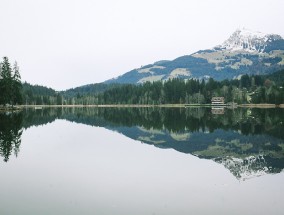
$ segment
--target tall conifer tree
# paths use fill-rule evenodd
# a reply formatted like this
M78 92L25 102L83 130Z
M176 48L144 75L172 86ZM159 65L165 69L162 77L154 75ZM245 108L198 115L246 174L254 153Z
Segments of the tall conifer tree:
M19 71L19 68L17 62L14 63L13 71L14 73L12 79L12 104L18 104L22 103L22 98L21 91L22 87L21 78Z
M2 96L1 103L5 105L10 103L11 96L12 92L12 72L9 61L7 57L3 57L3 61L1 67L1 92Z
M0 104L4 105L9 104L13 105L17 103L21 103L21 88L22 86L21 81L21 77L20 75L18 66L16 62L12 71L9 61L7 57L3 57L3 62L1 63L0 76Z

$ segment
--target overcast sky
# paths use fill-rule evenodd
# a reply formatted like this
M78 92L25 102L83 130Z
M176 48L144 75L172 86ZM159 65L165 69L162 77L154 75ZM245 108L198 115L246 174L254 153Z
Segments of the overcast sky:
M237 28L244 27L266 33L275 33L284 36L284 10L284 0L147 0L0 0L0 57L8 56L11 62L18 61L23 81L46 86L61 90L91 83L98 83L120 75L135 68L161 60L171 60L177 57L190 54L201 49L211 48L221 43L231 35Z

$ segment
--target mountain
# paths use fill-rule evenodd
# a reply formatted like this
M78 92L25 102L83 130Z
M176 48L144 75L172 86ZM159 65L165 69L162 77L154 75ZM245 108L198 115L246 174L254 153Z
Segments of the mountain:
M137 84L149 81L154 81L165 80L173 78L190 79L206 79L213 78L217 80L231 79L240 77L240 75L247 74L251 75L256 74L260 75L273 73L275 71L284 68L284 40L280 35L272 34L265 34L260 32L256 32L246 29L237 29L228 39L221 44L211 49L201 50L190 55L179 57L171 61L165 60L159 61L140 68L134 69L116 78L108 80L104 83L128 83Z

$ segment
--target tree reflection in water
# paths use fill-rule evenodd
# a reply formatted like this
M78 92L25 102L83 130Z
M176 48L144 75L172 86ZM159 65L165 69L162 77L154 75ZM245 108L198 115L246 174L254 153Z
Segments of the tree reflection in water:
M239 179L245 179L265 174L278 173L284 169L284 109L246 109L240 108L231 110L227 109L221 114L215 114L208 108L49 108L43 108L42 110L28 109L16 114L0 114L0 152L6 163L13 152L17 156L21 142L22 127L26 129L32 126L36 126L50 123L58 119L63 119L72 122L114 130L132 139L163 149L170 148L182 153L191 154L200 158L207 159L220 163L230 170L233 175Z
M21 141L21 136L23 131L22 127L23 117L22 113L18 113L12 112L14 113L1 113L0 116L0 153L6 163L9 159L9 158L13 151L15 155L17 158L17 156L19 152Z

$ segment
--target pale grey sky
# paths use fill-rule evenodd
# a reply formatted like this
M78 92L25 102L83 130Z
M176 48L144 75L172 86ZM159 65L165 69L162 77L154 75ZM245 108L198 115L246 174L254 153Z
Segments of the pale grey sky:
M238 28L242 27L266 33L275 33L284 36L284 10L284 0L168 0L34 0L0 0L0 57L8 56L12 62L17 60L23 80L33 84L37 84L51 87L60 90L91 83L97 83L120 75L132 69L164 59L171 60L180 56L190 54L201 49L211 48L221 43L226 39Z

